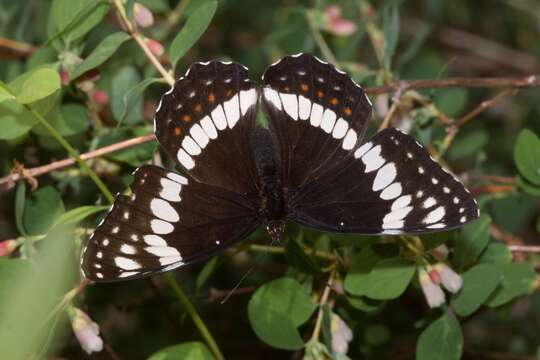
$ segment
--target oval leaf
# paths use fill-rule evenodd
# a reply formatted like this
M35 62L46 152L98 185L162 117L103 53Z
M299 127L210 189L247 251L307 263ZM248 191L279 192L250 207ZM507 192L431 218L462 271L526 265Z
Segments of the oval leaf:
M528 129L524 129L519 134L514 151L514 160L519 171L528 181L536 185L540 185L540 140L538 136Z
M170 346L160 350L149 357L148 360L174 360L178 359L191 360L213 360L214 358L210 352L206 345L200 342L187 342L181 344Z
M44 98L52 94L57 90L60 89L60 77L57 71L47 68L41 68L36 70L31 71L22 84L21 88L16 97L17 101L22 104L28 104Z
M174 67L180 58L192 47L205 31L209 25L217 9L217 1L206 1L191 13L182 29L174 39L171 44L169 52L169 56Z
M509 263L507 264L497 264L502 272L502 281L500 286L493 294L488 304L491 307L496 307L507 303L516 297L527 294L533 291L537 276L532 263Z
M54 222L64 211L64 206L61 198L57 191L52 186L46 186L33 193L26 202L23 217L23 225L27 232L32 235L44 234L49 230Z
M97 67L110 58L123 43L130 39L130 35L123 32L117 32L106 37L82 63L75 68L71 74L71 78L74 79L80 76L87 71Z
M502 274L499 268L493 264L479 264L470 269L462 275L463 281L463 287L457 296L452 300L452 306L456 313L461 316L467 316L475 312L488 298L498 286L502 278Z
M69 210L56 219L52 227L61 225L72 224L77 223L87 217L98 212L107 210L110 206L100 206L90 205L88 206L83 206Z
M418 341L416 357L417 360L460 360L463 349L463 337L460 326L454 315L446 314L428 326L422 333Z
M472 264L483 251L489 242L490 239L489 228L491 224L491 219L488 215L482 214L479 219L469 224L465 225L460 233L458 233L456 242L453 263L459 268L463 268Z

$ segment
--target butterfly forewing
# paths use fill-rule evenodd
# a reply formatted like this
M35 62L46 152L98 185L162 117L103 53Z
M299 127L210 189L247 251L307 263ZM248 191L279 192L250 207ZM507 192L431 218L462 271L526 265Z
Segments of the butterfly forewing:
M199 183L180 175L155 166L143 166L135 172L131 196L118 195L111 210L92 236L84 250L82 268L86 278L97 281L111 281L119 279L138 277L178 267L205 257L247 236L260 224L256 215L257 199L250 199L223 189Z
M339 166L358 144L358 140L362 138L370 119L371 107L364 91L345 74L339 71L335 67L307 54L286 57L268 68L264 75L263 103L269 117L271 129L278 147L281 161L282 181L285 187L293 189L301 186L306 182L317 177L330 168Z
M427 232L458 227L477 218L479 213L476 202L459 180L436 163L422 146L410 136L396 129L387 129L380 132L354 152L354 158L344 167L326 175L319 180L307 184L294 195L291 201L292 217L297 221L308 226L327 231L348 232L373 234L380 233L391 234Z
M184 77L180 78L171 89L163 96L155 116L155 130L157 139L169 154L173 158L195 179L200 182L220 187L240 193L256 193L258 185L256 175L256 167L252 156L251 137L256 121L257 89L249 79L247 69L238 64L214 61L206 63L194 63Z

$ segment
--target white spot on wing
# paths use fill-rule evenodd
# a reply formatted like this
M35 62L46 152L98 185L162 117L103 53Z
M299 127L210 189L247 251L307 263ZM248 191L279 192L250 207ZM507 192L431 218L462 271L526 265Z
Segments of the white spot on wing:
M168 234L173 232L174 228L174 227L171 223L158 219L153 219L151 222L151 228L154 233L159 234Z
M167 173L167 177L172 180L176 182L181 184L186 185L188 184L188 180L185 177L172 172L168 172L170 173Z
M177 202L181 201L180 193L182 188L181 184L166 178L160 178L160 184L162 188L159 194L160 197L166 200L170 201Z
M323 108L320 104L314 103L313 103L311 111L310 120L310 124L315 127L319 127L321 123L322 119L323 112Z
M196 165L191 157L184 149L180 148L177 154L177 157L181 165L185 167L187 170L191 169Z
M136 253L136 248L133 246L126 244L122 244L120 247L120 252L127 254L132 255Z
M278 92L268 87L267 87L265 88L264 89L264 96L267 102L273 105L277 110L281 110L282 109L281 102Z
M218 135L215 127L214 124L209 116L205 116L200 122L201 125L203 129L207 135L210 139L216 139Z
M332 132L332 130L335 124L337 116L336 115L334 111L330 109L326 109L323 114L322 122L320 127L326 132L328 133Z
M131 259L123 257L115 257L114 259L115 265L124 270L133 270L141 268L141 265L137 262Z
M385 229L384 224L388 224L403 220L406 216L413 208L412 206L406 206L408 207L403 207L389 213L383 218L383 229L384 227Z
M180 218L178 212L166 201L162 199L154 198L150 203L150 207L152 212L155 216L167 221L172 222L178 222Z
M182 148L190 155L198 155L201 153L201 149L197 144L191 137L186 135L183 140L182 143Z
M380 195L381 199L386 200L391 200L396 198L401 195L402 191L402 187L400 183L393 183L382 191Z
M226 116L229 128L233 128L239 119L240 117L240 105L238 95L236 94L230 99L224 103L224 109Z
M435 205L436 204L436 200L432 197L429 197L424 201L422 206L426 209L431 207Z
M227 126L227 122L223 108L221 105L217 105L211 113L211 117L217 129L222 130L224 130Z
M283 107L286 113L294 120L298 120L298 98L296 95L292 94L280 93L280 97L283 104Z
M343 118L339 118L336 123L334 129L332 133L332 136L337 139L341 139L342 138L346 135L348 128L348 124Z
M357 142L357 138L358 138L355 130L351 129L349 129L343 141L342 148L345 150L349 150L353 149Z
M362 160L366 166L365 171L366 172L370 172L379 168L385 163L385 161L380 155L381 150L381 146L377 145L370 150L363 156L362 155Z
M157 235L150 234L148 235L144 235L143 238L145 243L151 246L167 246L167 242L162 237Z
M394 163L388 163L379 169L375 178L372 189L374 191L378 191L383 189L392 183L397 175L397 171Z
M195 124L190 128L190 133L192 137L203 150L209 142L209 138L202 128L199 124Z
M299 95L299 118L302 120L306 120L309 118L311 111L311 101L305 97L301 95Z
M409 195L405 195L398 198L392 203L391 210L394 211L407 206L411 203L412 199L413 198Z
M423 223L428 224L434 223L437 222L443 218L445 214L445 211L444 207L440 206L433 210L424 218Z
M363 156L367 151L371 149L373 145L371 142L368 142L364 144L357 149L354 154L355 158L359 158Z
M145 247L145 251L149 252L150 253L159 257L170 257L174 256L179 258L180 261L181 259L180 254L177 249L167 246L159 246L155 247L151 246L152 247Z
M245 115L248 110L256 104L257 100L257 92L254 88L249 90L245 90L240 92L240 103L241 115Z

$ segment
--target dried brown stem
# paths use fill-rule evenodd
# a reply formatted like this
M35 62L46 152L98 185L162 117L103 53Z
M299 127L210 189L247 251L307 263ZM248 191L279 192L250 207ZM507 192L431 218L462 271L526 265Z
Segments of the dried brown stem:
M513 252L532 253L540 253L540 246L538 245L512 245L508 246L509 250Z
M386 85L378 87L374 87L365 89L366 93L370 95L376 95L400 90L403 91L415 89L461 87L470 88L492 88L501 87L520 88L535 87L540 86L540 76L536 75L523 76L525 77L478 78L456 77L452 77L444 79L431 79L409 80L398 80Z
M494 97L490 99L481 102L478 106L468 113L456 121L455 126L460 127L488 108L493 106L499 102L503 99L507 97L516 95L519 90L515 88L513 89L509 89L501 92Z
M109 145L80 155L82 160L87 160L101 156L148 142L155 139L154 133L146 135ZM73 165L77 162L72 158L66 158L66 159L55 161L46 165L25 169L26 175L34 178L41 175ZM22 177L20 173L13 173L0 179L0 191L4 191L12 188L16 181L20 180Z

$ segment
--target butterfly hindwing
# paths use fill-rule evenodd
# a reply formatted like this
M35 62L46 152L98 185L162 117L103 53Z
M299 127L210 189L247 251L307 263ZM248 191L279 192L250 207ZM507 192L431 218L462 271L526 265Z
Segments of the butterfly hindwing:
M131 196L118 195L110 211L91 237L83 253L82 268L86 277L95 281L110 281L127 278L139 277L178 267L205 257L249 235L260 224L256 214L257 200L245 198L227 190L199 183L180 175L156 166L143 166L134 173Z
M287 56L268 68L263 76L264 82L262 101L269 118L270 128L279 151L281 162L282 182L285 187L294 189L315 178L330 167L337 166L347 158L352 150L358 146L358 140L362 138L371 116L371 106L363 90L344 73L308 54L301 54L293 56Z
M180 78L171 89L163 96L155 116L155 131L157 139L167 152L196 180L203 183L220 187L243 194L257 192L256 166L252 156L251 135L256 124L257 89L249 79L247 69L240 64L213 61L206 63L196 63L191 66L184 77Z
M332 173L328 173L318 181L308 184L293 195L290 205L292 209L291 217L304 225L328 231L374 234L380 233L391 234L429 232L454 228L476 219L479 214L477 203L460 181L435 162L424 148L413 138L396 129L387 129L380 132L354 152L353 158L348 164Z

